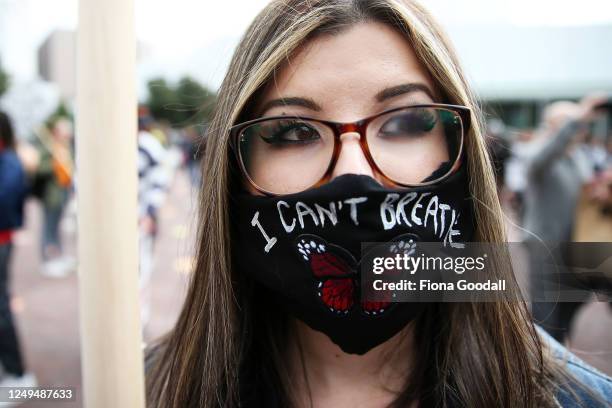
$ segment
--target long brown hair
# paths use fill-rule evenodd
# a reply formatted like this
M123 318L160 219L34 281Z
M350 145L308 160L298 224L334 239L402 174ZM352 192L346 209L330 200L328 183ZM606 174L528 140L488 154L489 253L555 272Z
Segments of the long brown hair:
M147 380L148 404L152 407L235 407L240 405L247 365L262 364L256 367L272 386L282 406L290 405L291 384L286 381L288 369L283 354L287 320L278 315L265 315L258 312L259 302L251 297L246 283L232 271L229 199L233 177L228 140L230 126L247 115L255 97L271 80L290 54L315 35L333 35L358 22L376 21L391 25L404 35L444 96L444 102L471 107L473 126L465 142L476 223L476 241L506 242L502 213L496 194L496 186L483 134L480 111L452 48L444 33L420 5L410 0L278 0L270 3L251 24L237 48L218 94L217 106L209 128L203 167L205 180L201 190L196 263L183 309L173 330L160 340L149 354ZM418 399L426 406L507 407L538 407L555 406L552 383L554 367L546 358L525 304L508 300L491 303L442 303L433 305L415 322L417 355L412 374L392 406L403 407ZM502 265L495 272L516 287L510 268ZM255 360L256 354L267 355L266 359Z

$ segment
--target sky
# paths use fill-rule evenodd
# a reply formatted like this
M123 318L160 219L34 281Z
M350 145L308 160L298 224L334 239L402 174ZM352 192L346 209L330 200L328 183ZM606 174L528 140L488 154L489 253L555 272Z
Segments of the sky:
M267 0L136 0L136 30L138 39L144 50L139 71L141 81L161 74L173 80L185 74L192 75L214 89L219 85L237 41L257 12L265 6ZM588 0L572 1L550 0L424 0L422 1L451 33L466 26L482 25L533 26L576 26L606 23L612 25L612 2L608 0ZM53 29L76 29L78 10L78 0L0 0L0 60L15 80L28 80L36 77L36 50Z

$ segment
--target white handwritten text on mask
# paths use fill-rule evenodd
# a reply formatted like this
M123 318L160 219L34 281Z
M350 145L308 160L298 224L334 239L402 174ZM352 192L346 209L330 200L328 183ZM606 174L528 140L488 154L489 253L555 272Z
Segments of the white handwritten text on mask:
M460 235L460 231L455 228L459 218L459 212L439 200L438 196L427 192L420 193L409 192L403 195L396 193L388 193L380 206L379 211L382 228L388 230L403 225L409 227L433 228L434 234L444 242L454 246L454 237ZM299 201L292 205L282 200L277 201L277 208L279 219L286 233L291 233L297 228L302 230L313 225L320 228L330 225L334 228L340 221L339 213L348 211L350 220L355 226L359 226L359 206L367 201L368 197L356 197L338 201L333 201L325 205L317 204L309 205ZM277 240L266 233L259 219L259 210L253 216L251 225L259 229L266 241L265 252L269 252Z

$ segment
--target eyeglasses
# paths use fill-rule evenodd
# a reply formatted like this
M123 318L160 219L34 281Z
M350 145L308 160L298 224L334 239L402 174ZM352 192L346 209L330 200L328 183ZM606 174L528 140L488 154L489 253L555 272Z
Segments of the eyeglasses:
M447 177L459 168L465 135L470 127L470 109L463 106L440 104L422 104L391 109L352 123L341 123L299 116L283 116L265 117L238 124L231 128L231 145L236 155L241 170L248 182L258 191L267 195L280 195L300 192L325 183L329 181L341 151L341 135L351 132L358 133L362 151L372 169L389 183L405 187L433 184Z

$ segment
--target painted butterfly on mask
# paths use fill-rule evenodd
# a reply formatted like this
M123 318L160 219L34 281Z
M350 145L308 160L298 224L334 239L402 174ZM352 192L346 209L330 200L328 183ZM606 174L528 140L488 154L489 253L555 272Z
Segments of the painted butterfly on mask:
M411 256L415 251L418 238L415 234L404 234L388 242L376 246L368 251L364 257L358 263L350 252L339 246L329 243L316 235L304 234L298 237L295 242L296 253L309 267L315 281L314 289L318 297L327 310L337 315L348 315L352 310L357 309L362 313L369 316L378 316L383 314L393 306L389 291L383 292L384 300L376 301L370 301L363 298L361 291L361 276L360 265L365 260L370 260L375 256L379 257Z

